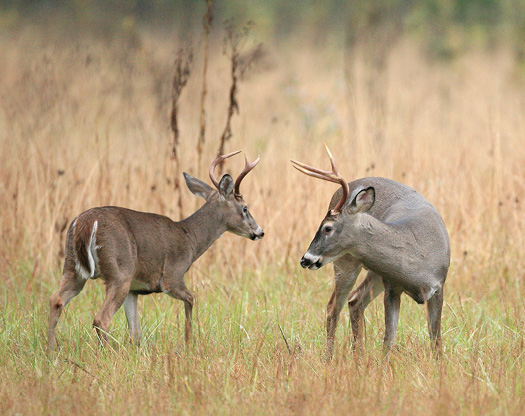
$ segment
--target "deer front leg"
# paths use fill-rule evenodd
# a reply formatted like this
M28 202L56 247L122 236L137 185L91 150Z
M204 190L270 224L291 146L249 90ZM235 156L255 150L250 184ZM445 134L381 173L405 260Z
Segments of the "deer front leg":
M394 344L399 317L400 301L401 291L390 284L386 281L384 281L385 289L384 301L385 313L385 325L384 348L384 352L387 358Z
M335 285L333 293L327 306L327 319L326 323L327 337L327 346L326 355L327 359L331 359L333 354L335 333L341 310L342 310L348 298L348 295L354 284L361 269L361 263L352 258L350 255L346 255L334 262L334 271Z
M194 299L193 295L186 287L184 281L184 274L173 278L167 278L163 279L161 286L164 293L168 294L172 297L184 301L185 315L186 319L185 324L185 340L188 345L191 338L192 330L192 314Z
M364 334L364 312L366 308L378 295L384 291L383 281L382 277L371 271L369 271L366 277L356 290L353 291L349 296L348 304L354 341L354 346L358 346L362 345Z

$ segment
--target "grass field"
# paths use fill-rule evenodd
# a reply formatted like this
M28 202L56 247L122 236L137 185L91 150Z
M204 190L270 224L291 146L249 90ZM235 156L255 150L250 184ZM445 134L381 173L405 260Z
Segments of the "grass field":
M226 150L243 149L251 160L260 154L263 161L243 182L243 194L266 237L257 243L226 234L191 268L185 281L197 297L193 342L185 348L183 304L164 295L141 296L139 307L144 338L140 349L130 345L123 310L113 318L111 348L101 349L91 324L104 296L102 282L89 282L83 292L68 305L58 327L59 352L49 360L45 353L49 295L57 289L62 259L63 227L85 208L111 204L180 218L173 189L174 167L169 157L171 93L174 58L178 45L168 33L143 32L131 37L70 36L48 28L28 26L0 34L0 380L0 414L402 414L471 414L516 415L525 413L525 116L525 88L508 51L470 52L450 63L429 63L408 38L394 45L379 69L367 48L344 52L337 44L319 50L305 42L266 46L267 55L240 85L240 115L234 117L233 137ZM438 208L449 230L452 251L443 312L443 360L437 361L431 357L423 308L403 296L397 345L388 364L382 362L383 310L380 299L367 308L366 350L357 356L351 351L347 311L342 312L333 362L323 360L325 307L332 291L332 265L315 272L301 270L299 263L337 187L296 173L288 162L291 158L328 168L322 142L329 144L347 181L364 176L386 176L414 187ZM181 169L207 181L206 166L215 154L226 115L228 67L219 42L213 44L208 76L207 135L201 172L196 171L202 58L196 41L195 66L180 101ZM192 213L202 202L184 189L184 215ZM240 156L224 165L234 175L243 168Z

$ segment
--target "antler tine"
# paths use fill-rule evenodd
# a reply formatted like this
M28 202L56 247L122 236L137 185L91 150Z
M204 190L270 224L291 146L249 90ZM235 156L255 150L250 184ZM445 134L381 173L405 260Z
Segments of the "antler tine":
M338 176L334 175L334 171L327 171L316 168L294 160L291 160L295 168L306 174L317 178L326 180L339 183Z
M328 147L325 142L325 148L329 156L332 168L332 171L326 171L312 167L303 163L292 160L293 166L301 172L313 177L321 179L340 184L343 191L341 198L334 208L331 211L332 214L339 214L349 195L349 187L347 183L339 173L332 155Z
M307 175L320 179L325 180L336 183L339 183L339 180L336 178L331 176L331 172L328 172L316 169L297 161L291 160L294 168Z
M340 175L335 164L335 162L331 152L328 147L326 143L323 143L330 159L333 174L337 177L338 181L341 185L342 189L342 194L341 198L334 208L331 211L332 214L336 214L340 213L342 208L344 204L347 200L349 196L349 188L348 184L344 178Z
M324 143L325 148L330 160L332 168L332 170L338 177L339 175L339 174L336 167L334 159L331 152L326 143Z
M209 169L209 173L210 179L217 189L219 186L219 181L215 178L214 171L216 166L220 163L226 159L239 153L240 153L240 150L224 155L220 155L220 151L215 158L211 163Z
M245 166L243 170L239 175L235 182L235 184L234 193L236 197L243 197L240 193L240 186L241 182L246 175L259 163L260 159L260 157L259 157L254 161L255 162L249 163L247 158L245 154Z

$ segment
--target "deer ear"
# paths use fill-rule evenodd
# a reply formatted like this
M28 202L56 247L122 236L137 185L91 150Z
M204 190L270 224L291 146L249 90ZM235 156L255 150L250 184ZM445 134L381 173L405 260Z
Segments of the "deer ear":
M183 172L184 177L187 185L190 191L195 195L205 199L206 200L209 198L213 191L214 190L210 186L198 179L193 177L187 173Z
M349 198L350 202L349 206L351 214L352 213L366 212L374 205L375 199L375 189L372 187L365 188L363 187L359 187L352 192L351 198Z
M232 198L233 194L234 186L234 182L232 178L229 174L224 174L219 183L219 193L226 199Z

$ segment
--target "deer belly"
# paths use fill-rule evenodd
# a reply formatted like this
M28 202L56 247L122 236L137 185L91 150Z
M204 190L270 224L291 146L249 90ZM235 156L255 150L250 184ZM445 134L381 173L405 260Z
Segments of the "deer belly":
M160 288L155 286L150 283L139 280L134 279L131 284L130 288L130 292L137 292L142 294L151 293L156 293L161 291Z
M406 290L403 291L419 304L423 304L432 298L434 295L439 289L438 287L432 287L428 288L420 287L418 289Z
M382 276L388 279L391 284L396 287L416 301L417 303L422 304L431 299L438 290L442 287L442 283L431 275L414 273L405 275L395 274L386 274Z

